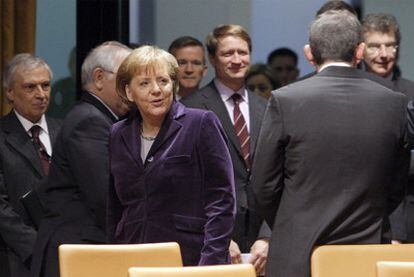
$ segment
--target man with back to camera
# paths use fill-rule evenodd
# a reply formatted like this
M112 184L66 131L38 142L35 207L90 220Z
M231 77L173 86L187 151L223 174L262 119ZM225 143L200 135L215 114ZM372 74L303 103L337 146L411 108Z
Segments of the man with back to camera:
M401 35L398 23L394 16L387 14L379 13L377 14L369 14L365 16L362 22L363 38L366 45L364 53L364 66L366 70L391 82L394 90L399 91L405 94L409 100L413 100L414 96L414 82L401 77L397 68L397 64L399 53L399 48L401 41ZM414 242L414 216L411 215L414 213L414 192L413 188L414 180L414 156L412 155L411 160L409 182L407 188L407 193L406 200L391 217L391 221L393 229L393 240L401 242ZM408 112L413 123L414 116L414 107L411 101L408 105ZM411 134L414 133L413 128L410 128Z
M298 77L300 72L297 66L298 64L298 57L296 53L292 50L288 48L279 48L274 50L268 55L267 62L268 66L273 70L276 80L283 86L295 81Z
M251 207L253 196L249 182L251 163L255 156L255 147L258 133L265 107L266 101L245 88L245 77L250 65L251 40L249 35L244 28L238 25L219 25L205 38L210 62L214 68L216 76L207 86L183 99L182 103L190 107L206 109L215 112L221 122L229 140L229 149L232 159L235 178L237 206L237 213L233 235L229 250L233 263L241 263L241 253L248 253L252 254L249 260L260 274L266 263L268 248L268 238L270 234L269 228Z
M273 92L264 117L257 148L257 155L261 157L253 163L252 177L257 209L273 227L266 276L310 277L310 257L314 246L332 244L369 244L390 243L391 239L388 216L399 204L403 197L408 168L409 154L406 138L406 110L407 100L405 96L366 78L355 67L363 57L364 45L361 34L361 25L355 16L345 11L331 11L323 14L313 21L310 27L309 45L305 46L305 56L316 68L318 73L314 76Z
M189 36L185 36L175 39L170 45L168 50L177 60L179 67L178 78L179 86L179 90L176 95L176 99L179 100L185 97L199 89L199 86L203 78L207 73L207 68L203 44L198 40Z
M61 124L59 120L44 116L49 104L51 86L52 72L49 66L43 59L24 52L15 56L8 64L5 70L3 79L6 96L13 109L10 113L0 118L0 250L3 254L0 258L0 272L2 277L22 277L29 276L29 267L37 234L36 223L21 201L21 197L31 191L36 191L48 173L49 161L52 151L52 147Z
M121 99L116 92L115 85L117 68L132 50L119 42L109 41L98 46L89 53L82 65L82 86L85 91L79 103L73 107L67 115L56 141L56 146L51 165L49 177L45 189L45 201L48 212L41 224L32 263L31 276L59 276L58 253L58 246L66 243L87 244L102 244L106 243L105 227L106 223L106 202L109 183L108 140L111 125L122 116L128 112L129 108Z

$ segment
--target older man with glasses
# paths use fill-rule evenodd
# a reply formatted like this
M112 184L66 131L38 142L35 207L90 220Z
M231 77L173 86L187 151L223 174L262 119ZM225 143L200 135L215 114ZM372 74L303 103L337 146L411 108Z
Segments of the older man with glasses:
M414 82L402 78L397 66L397 64L399 53L399 47L401 40L401 36L398 23L394 16L387 14L377 13L379 14L370 14L366 15L362 22L363 26L363 38L366 45L364 55L364 63L366 70L376 74L393 82L394 86L394 90L402 92L408 96L410 100L414 98Z
M393 90L403 92L410 100L414 99L414 82L401 77L397 64L401 39L401 35L397 21L393 15L379 13L377 14L367 14L363 20L363 38L366 45L364 53L364 63L366 70L391 81L393 86ZM409 177L407 195L405 200L395 212L390 217L393 241L408 242L414 242L414 212L414 186L414 167L413 154L411 154L410 176ZM414 122L414 111L413 102L409 101L409 123ZM414 133L413 124L409 124L411 128L409 128L412 139ZM414 145L412 141L410 145Z

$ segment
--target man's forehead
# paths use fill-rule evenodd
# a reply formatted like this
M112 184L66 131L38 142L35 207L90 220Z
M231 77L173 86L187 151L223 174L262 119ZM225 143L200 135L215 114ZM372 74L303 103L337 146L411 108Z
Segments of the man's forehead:
M16 67L16 69L13 75L13 79L16 80L20 80L24 82L29 81L35 79L44 79L46 78L50 80L50 74L48 70L42 65L40 65L33 68L28 68L21 66Z
M369 31L364 34L364 38L366 42L382 42L386 40L387 41L396 41L395 32L393 31L386 32L386 33L378 31Z

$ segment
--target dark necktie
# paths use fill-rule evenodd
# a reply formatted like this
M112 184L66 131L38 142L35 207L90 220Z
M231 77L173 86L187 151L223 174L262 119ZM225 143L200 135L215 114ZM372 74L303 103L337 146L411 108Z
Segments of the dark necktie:
M236 93L232 95L232 98L234 102L234 106L233 115L235 131L238 138L240 142L241 150L244 161L247 168L250 169L250 137L247 128L246 122L240 110L240 106L239 105L242 100L242 97L238 94Z
M38 153L41 163L43 171L46 175L48 174L49 170L50 161L50 157L47 153L45 148L43 144L40 140L39 138L39 134L41 129L41 127L37 125L33 125L31 129L30 129L32 136L33 141Z

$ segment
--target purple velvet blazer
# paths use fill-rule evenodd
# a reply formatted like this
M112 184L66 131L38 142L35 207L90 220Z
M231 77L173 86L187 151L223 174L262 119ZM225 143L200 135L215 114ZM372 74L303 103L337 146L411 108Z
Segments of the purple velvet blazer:
M226 143L226 137L215 114L209 111L188 108L177 102L173 102L172 107L166 117L159 133L144 163L140 156L140 117L139 113L129 119L124 120L112 126L110 140L110 161L111 179L108 198L107 229L110 243L146 243L176 241L180 244L184 265L224 264L229 262L228 249L234 222L235 210L235 196L232 163Z

